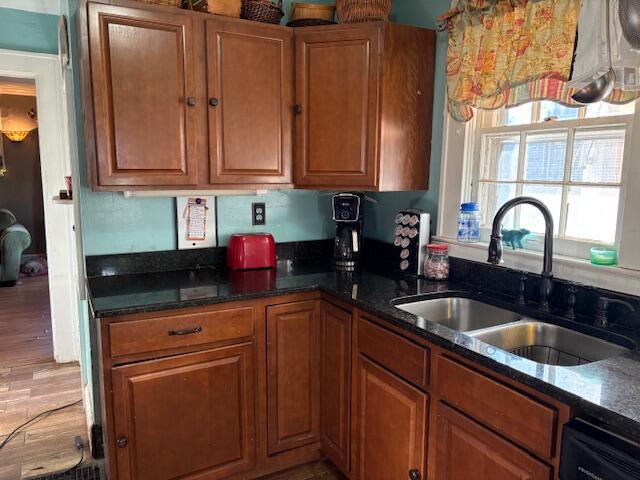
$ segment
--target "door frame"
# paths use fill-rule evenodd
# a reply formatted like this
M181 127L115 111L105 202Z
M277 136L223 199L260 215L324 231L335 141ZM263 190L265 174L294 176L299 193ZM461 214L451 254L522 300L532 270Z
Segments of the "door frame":
M79 183L77 150L71 136L74 130L73 103L73 94L68 98L67 89L70 84L69 72L62 68L58 55L26 52L0 49L0 76L35 80L42 182L49 279L49 288L54 356L55 362L62 363L81 361L80 330L80 303L85 295L79 279L84 277L80 231ZM76 196L72 205L55 204L52 199L64 185L64 176L72 176Z

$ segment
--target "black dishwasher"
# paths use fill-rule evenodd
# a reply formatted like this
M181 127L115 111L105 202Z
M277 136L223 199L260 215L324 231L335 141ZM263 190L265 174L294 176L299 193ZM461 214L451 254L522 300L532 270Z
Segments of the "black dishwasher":
M562 444L560 472L560 480L640 480L640 444L615 434L602 428L579 419L575 419L565 426Z

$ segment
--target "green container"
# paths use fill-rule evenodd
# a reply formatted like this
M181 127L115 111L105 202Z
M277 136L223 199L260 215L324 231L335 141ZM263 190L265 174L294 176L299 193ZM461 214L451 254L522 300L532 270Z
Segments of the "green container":
M617 250L610 248L591 248L590 253L590 257L591 263L595 265L606 266L613 266L617 265Z

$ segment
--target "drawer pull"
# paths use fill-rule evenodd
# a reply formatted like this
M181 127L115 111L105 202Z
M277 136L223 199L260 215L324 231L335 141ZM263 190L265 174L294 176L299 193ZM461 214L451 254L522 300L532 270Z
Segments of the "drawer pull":
M118 439L117 438L116 444L118 448L125 448L128 444L128 440L126 437L122 437Z
M171 336L181 336L199 333L200 331L201 333L203 329L200 325L196 327L191 329L179 330L172 330L168 331L168 335Z

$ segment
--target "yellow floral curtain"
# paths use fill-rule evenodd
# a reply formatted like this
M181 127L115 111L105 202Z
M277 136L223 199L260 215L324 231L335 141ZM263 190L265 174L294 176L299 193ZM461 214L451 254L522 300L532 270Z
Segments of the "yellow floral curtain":
M552 99L569 106L577 106L570 98L574 91L564 84L570 78L581 0L460 0L455 8L440 18L447 23L450 31L446 71L447 78L448 110L455 119L463 122L472 119L473 108L490 109L517 105L529 101L543 99ZM616 90L608 100L614 103L623 103L637 96Z

